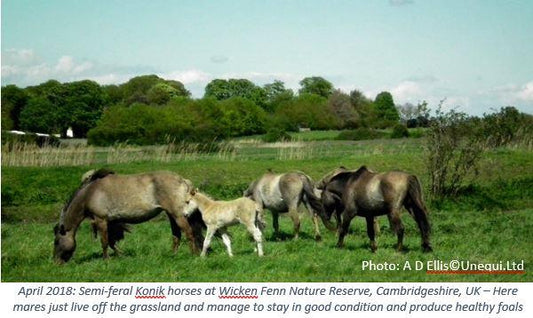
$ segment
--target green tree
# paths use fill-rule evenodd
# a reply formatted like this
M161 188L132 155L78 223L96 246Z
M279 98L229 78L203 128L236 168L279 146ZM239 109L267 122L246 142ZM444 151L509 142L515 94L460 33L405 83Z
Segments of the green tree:
M288 122L293 126L299 127L303 127L320 130L331 129L335 129L338 125L336 117L328 106L327 99L315 94L301 94L296 98L289 102L283 104L283 107L279 107L276 112L276 116L281 119Z
M299 91L300 94L315 94L327 98L332 94L334 89L332 83L321 77L307 77L303 79L299 83L301 87Z
M106 104L106 97L104 91L99 84L93 81L87 80L73 82L63 84L64 95L64 99L59 102L60 113L59 115L63 123L61 133L64 137L69 126L73 128L74 137L81 138L86 137L88 130L96 126L96 122L100 119L104 108Z
M8 85L1 88L1 129L4 130L20 129L20 125L19 121L20 113L26 105L28 100L28 96L26 92L22 89L14 85Z
M20 114L20 128L25 131L40 133L58 133L61 131L59 115L60 112L56 104L52 103L47 97L31 97L26 105Z
M257 86L247 79L231 79L227 80L223 79L215 79L206 85L204 97L209 98L214 98L218 100L223 100L235 97L241 97L250 100L260 107L265 108L266 102L266 94L263 88Z
M357 128L359 125L359 114L355 110L351 103L350 96L344 93L340 90L335 90L332 95L328 99L328 103L331 110L336 117L339 124L339 128Z
M359 116L361 126L366 127L373 127L375 124L377 115L373 105L372 100L366 97L361 91L357 90L350 91L350 101L354 109Z
M375 99L374 105L376 112L378 123L382 128L391 126L399 121L400 117L394 103L392 95L388 92L385 91L378 94Z
M272 83L266 84L263 87L265 93L266 101L266 105L265 109L269 112L274 112L280 104L286 101L294 99L294 93L291 89L287 89L282 81L276 80Z
M181 82L169 80L165 80L155 75L144 75L135 77L120 86L120 90L122 91L123 101L124 105L130 105L134 103L141 103L146 104L155 103L161 105L167 102L171 98L177 96L182 96L189 97L190 93Z
M264 133L266 129L264 129L266 118L264 110L257 106L253 101L240 97L235 97L219 102L218 106L223 116L219 119L222 125L226 136L240 136Z

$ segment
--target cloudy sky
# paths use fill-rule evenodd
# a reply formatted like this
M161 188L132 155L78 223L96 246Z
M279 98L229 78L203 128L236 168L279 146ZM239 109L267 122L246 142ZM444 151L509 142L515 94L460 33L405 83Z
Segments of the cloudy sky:
M156 74L164 78L179 80L197 97L201 97L206 83L215 78L247 78L260 85L279 79L296 90L300 79L309 76L322 76L344 91L359 89L372 99L381 91L391 91L397 104L427 100L433 107L444 98L446 108L456 107L471 114L481 114L506 105L514 105L526 112L533 113L533 0L463 0L375 0L371 1L339 0L221 0L213 1L191 0L94 0L90 1L66 0L41 1L29 0L2 0L2 52L1 71L2 85L13 84L23 87L54 79L64 82L90 78L102 84L122 83L137 75Z

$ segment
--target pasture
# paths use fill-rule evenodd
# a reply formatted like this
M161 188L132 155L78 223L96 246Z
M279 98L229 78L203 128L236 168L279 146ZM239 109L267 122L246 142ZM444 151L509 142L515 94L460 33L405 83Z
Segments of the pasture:
M531 149L508 147L488 152L484 155L476 182L462 191L456 198L433 200L427 196L427 178L424 165L422 139L379 140L355 142L319 141L320 136L291 143L270 145L248 140L240 141L230 155L201 155L188 157L178 153L163 160L147 156L124 162L114 162L96 154L89 164L56 166L2 166L2 282L65 281L123 281L134 282L249 281L268 282L293 281L533 281L531 271L533 238L531 234L533 219L533 158ZM267 226L264 233L264 257L259 258L253 249L253 241L244 228L238 226L229 228L234 256L230 260L221 239L213 239L211 252L207 258L193 257L185 241L176 255L172 253L171 231L166 217L162 216L148 222L132 226L133 230L119 245L124 254L102 260L100 242L93 240L89 222L83 222L77 235L77 249L71 261L61 267L52 262L53 233L52 228L57 221L62 205L79 183L81 175L87 170L104 166L122 173L134 173L158 170L171 170L189 179L201 190L216 199L227 200L239 197L250 182L269 169L279 172L301 170L316 180L340 165L355 169L364 164L377 171L400 169L418 175L422 182L430 212L433 253L421 253L419 232L413 219L404 211L401 216L405 226L404 252L397 252L394 248L396 237L391 231L386 217L380 217L381 234L377 238L378 249L375 254L370 251L364 219L356 218L352 224L343 249L335 248L336 234L328 231L321 223L322 241L315 243L311 219L304 213L299 241L292 240L292 221L285 216L280 219L282 240L274 240L271 213L266 213ZM362 262L387 263L423 262L461 260L479 263L524 262L526 273L517 275L429 275L424 271L408 270L380 271L362 270Z

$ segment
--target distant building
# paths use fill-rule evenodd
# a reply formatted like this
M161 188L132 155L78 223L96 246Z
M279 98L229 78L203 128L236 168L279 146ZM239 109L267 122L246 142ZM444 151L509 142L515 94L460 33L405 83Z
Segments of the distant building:
M66 135L68 138L72 138L74 137L72 128L70 126L67 130Z

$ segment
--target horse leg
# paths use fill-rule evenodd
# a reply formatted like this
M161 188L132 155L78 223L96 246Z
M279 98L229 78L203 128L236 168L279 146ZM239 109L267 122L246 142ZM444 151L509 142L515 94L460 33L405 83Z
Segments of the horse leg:
M184 215L180 215L176 217L174 215L174 217L179 228L184 231L189 241L190 248L193 254L198 254L198 249L192 229L187 219Z
M376 224L375 219L377 218L373 217L366 217L367 233L368 236L370 240L370 247L373 253L375 253L377 249L377 247L375 239L375 226Z
M106 259L109 257L108 254L108 250L107 250L109 245L108 236L108 226L107 221L106 221L102 219L95 219L95 223L94 223L100 232L101 240L101 244L103 252L103 258Z
M317 213L316 214L310 205L311 204L306 203L306 207L309 212L311 217L312 217L313 222L315 231L315 240L317 241L321 241L322 238L321 237L319 226L319 217Z
M297 207L295 207L289 209L289 213L288 213L291 219L292 219L294 232L294 240L296 240L299 238L300 224L300 218L298 212Z
M274 236L277 239L279 239L279 233L280 235L279 228L279 213L276 211L272 211L273 220Z
M343 210L342 224L339 228L337 247L342 248L344 245L344 238L348 232L351 221L356 214L356 210Z
M253 236L254 240L256 243L257 251L259 256L263 256L264 255L263 252L262 237L262 233L260 229L256 226L253 224L248 224L247 227L248 232Z
M231 241L229 236L227 232L227 228L223 227L225 228L218 229L221 234L222 239L227 249L228 255L231 257L233 257L231 246Z
M341 213L342 215L342 210L338 209L340 210L335 210L335 217L337 224L337 231L340 231L342 224Z
M176 254L178 250L180 244L181 238L181 231L179 227L174 219L171 215L167 213L168 218L170 223L172 235L173 235L173 242L172 249L174 254Z
M212 238L215 233L217 229L209 226L207 228L206 236L203 244L203 248L200 256L203 257L205 257L208 249L210 245Z
M390 221L397 236L397 250L400 251L403 249L403 245L404 227L402 222L400 218L400 214L398 209L393 209L390 213Z
M373 226L375 235L379 236L381 231L380 232L380 228L379 224L378 219L374 217L373 220Z

